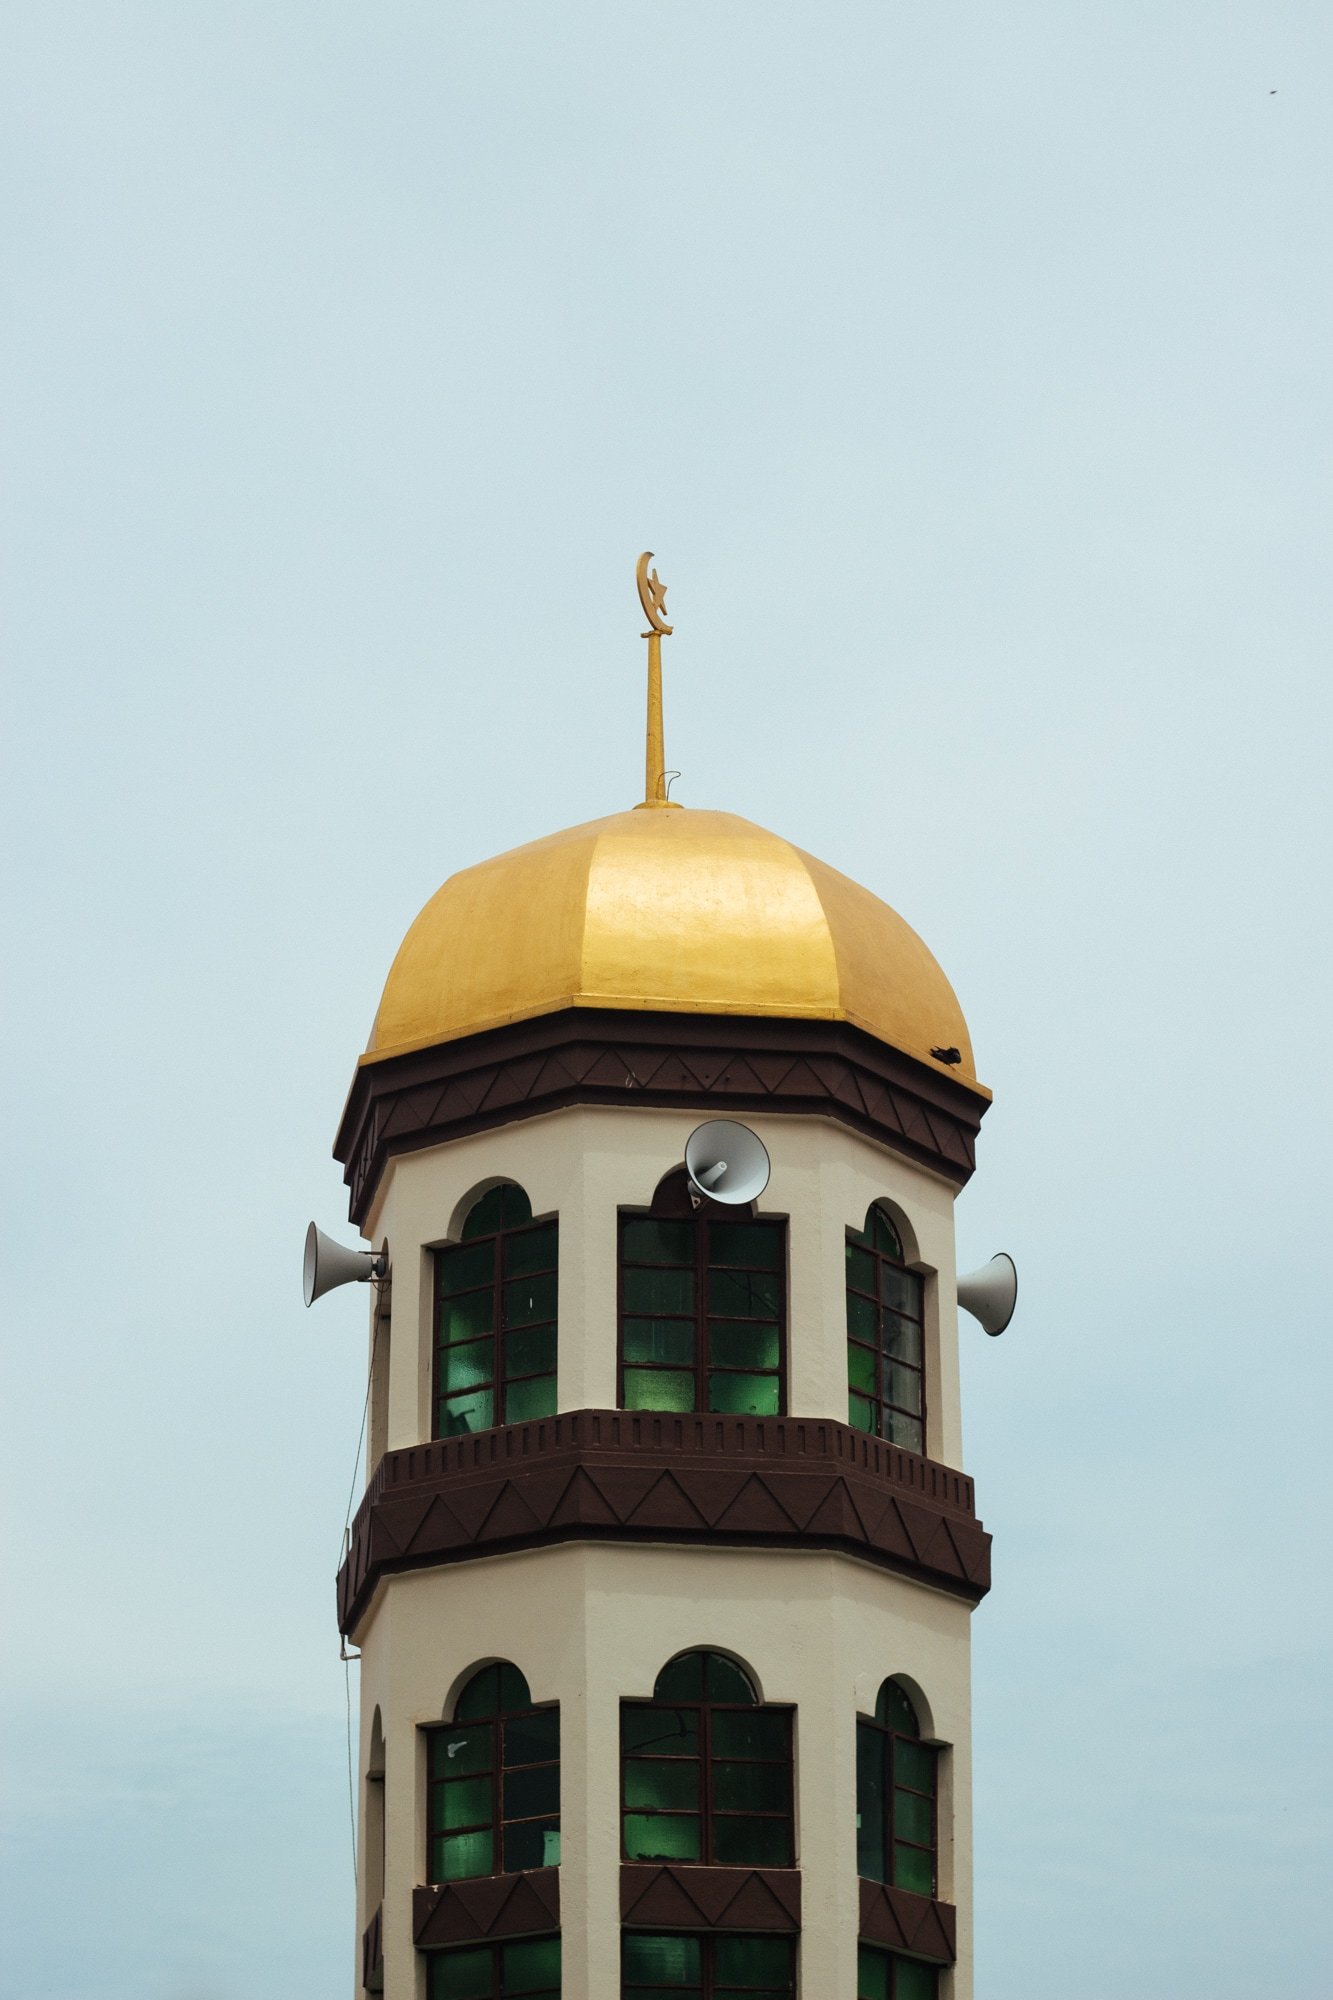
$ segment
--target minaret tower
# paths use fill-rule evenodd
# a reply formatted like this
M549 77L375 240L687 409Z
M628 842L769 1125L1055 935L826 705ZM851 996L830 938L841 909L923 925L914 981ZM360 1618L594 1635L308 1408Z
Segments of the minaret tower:
M748 820L667 800L660 670L666 592L644 557L638 575L650 651L647 780L642 804L466 868L446 881L407 931L337 1133L355 1225L389 1260L372 1315L369 1476L339 1578L340 1629L361 1658L357 2000L620 2000L971 2000L969 1618L988 1585L988 1544L962 1467L953 1209L987 1104L955 993L921 939L876 895ZM761 1141L772 1170L754 1200L684 1166L691 1133L708 1120L736 1120Z

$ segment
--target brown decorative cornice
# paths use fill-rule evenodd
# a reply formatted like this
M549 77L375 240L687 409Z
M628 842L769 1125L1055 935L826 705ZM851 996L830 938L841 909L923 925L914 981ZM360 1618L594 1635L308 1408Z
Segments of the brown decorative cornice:
M345 1169L352 1221L362 1223L391 1156L572 1104L642 1104L727 1115L768 1111L816 1113L836 1118L963 1185L975 1167L975 1137L988 1100L972 1088L846 1024L824 1021L571 1008L358 1068L333 1150Z
M864 1879L859 1881L860 1901L859 1934L865 1941L942 1963L953 1963L956 1957L956 1911L953 1905L916 1893Z
M657 1930L799 1932L801 1925L801 1878L798 1870L704 1865L621 1863L621 1921L628 1926Z
M629 1539L642 1541L842 1550L975 1602L989 1589L989 1538L974 1515L973 1482L963 1474L831 1420L585 1410L385 1453L357 1513L338 1582L339 1626L348 1635L365 1615L381 1575L569 1540Z
M447 1884L415 1887L413 1899L413 1929L415 1946L425 1949L560 1929L559 1869L551 1867L531 1871L496 1875Z

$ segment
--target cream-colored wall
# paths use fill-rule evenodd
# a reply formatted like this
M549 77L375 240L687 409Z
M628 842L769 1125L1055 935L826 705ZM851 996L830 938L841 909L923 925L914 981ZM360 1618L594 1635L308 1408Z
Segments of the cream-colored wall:
M367 1767L373 1713L383 1714L386 1780L385 2000L425 2000L425 1967L412 1942L412 1890L425 1876L425 1767L420 1725L443 1719L468 1672L493 1658L510 1659L526 1674L535 1700L561 1702L563 1991L574 2000L619 2000L619 1702L648 1695L664 1661L685 1648L704 1646L732 1653L754 1672L765 1700L795 1705L797 1828L803 1919L799 1959L802 2000L855 2000L858 1914L855 1820L855 1717L870 1710L885 1675L903 1673L924 1693L937 1739L945 1743L943 1832L952 1798L952 1838L942 1838L940 1895L958 1906L958 1964L941 1989L953 2000L972 1997L968 1606L950 1596L842 1555L818 1552L571 1544L388 1577L362 1630L362 1762ZM359 1921L368 1920L363 1886Z
M431 1250L456 1233L470 1196L499 1178L515 1179L527 1190L535 1215L556 1214L560 1222L558 1407L616 1407L616 1298L617 1210L647 1204L662 1176L677 1166L699 1115L626 1106L572 1108L399 1157L390 1163L364 1234L371 1243L389 1240L393 1269L391 1357L387 1419L377 1430L393 1449L429 1438L432 1352ZM934 1276L927 1288L928 1455L955 1467L962 1465L952 1187L943 1179L830 1119L757 1115L746 1119L768 1147L773 1173L757 1212L789 1217L789 1411L847 1420L844 1248L846 1228L860 1226L871 1200L886 1199L905 1226L909 1259Z

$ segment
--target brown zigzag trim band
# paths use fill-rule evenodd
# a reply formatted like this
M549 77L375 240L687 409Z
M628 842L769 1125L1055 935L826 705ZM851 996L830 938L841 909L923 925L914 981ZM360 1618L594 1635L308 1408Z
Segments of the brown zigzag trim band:
M801 1878L799 1870L687 1864L622 1863L620 1874L621 1921L627 1926L655 1930L798 1932L801 1927Z
M941 1963L953 1963L956 1957L956 1912L953 1905L906 1890L862 1879L859 1884L860 1900L859 1934L865 1941Z
M945 1073L896 1051L861 1030L835 1022L572 1008L358 1068L333 1148L344 1167L352 1221L362 1224L391 1156L573 1104L640 1104L726 1115L748 1112L811 1113L834 1117L963 1185L974 1170L976 1136L988 1099Z
M382 1575L570 1540L614 1539L741 1546L840 1549L975 1602L989 1589L990 1538L975 1517L972 1481L963 1474L831 1420L584 1410L384 1454L358 1511L338 1583L339 1628L348 1635L362 1619Z
M559 1868L550 1867L519 1873L511 1873L415 1888L413 1898L413 1941L420 1950L518 1935L556 1931L560 1926Z

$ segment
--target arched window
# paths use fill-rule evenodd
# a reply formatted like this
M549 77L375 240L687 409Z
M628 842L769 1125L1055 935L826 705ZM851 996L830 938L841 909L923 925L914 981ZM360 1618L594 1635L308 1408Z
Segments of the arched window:
M925 1450L924 1289L922 1277L907 1268L899 1234L881 1207L872 1203L861 1232L848 1232L846 1251L846 1287L850 1424L918 1453Z
M557 1936L517 1938L506 1942L448 1948L428 1953L428 2000L561 2000L561 1940Z
M692 1651L674 1658L657 1677L652 1700L621 1702L623 1851L626 1859L776 1867L793 1866L792 1755L792 1710L760 1703L746 1673L733 1660L713 1651Z
M385 1753L381 1714L377 1706L373 1716L370 1747L365 1775L365 1802L362 1841L366 1909L372 1915L383 1899L385 1875Z
M556 1380L558 1224L554 1219L534 1223L527 1195L517 1184L503 1183L482 1196L467 1214L460 1241L436 1252L437 1310L434 1436L448 1437L553 1414L556 1407Z
M857 1818L858 1876L930 1896L936 1893L938 1749L923 1742L916 1710L903 1687L891 1677L880 1688L873 1719L857 1717Z
M559 1705L534 1706L525 1677L514 1666L500 1662L474 1674L457 1697L454 1723L428 1729L428 1878L434 1884L556 1865L559 1860Z
M664 1180L647 1215L623 1211L620 1218L620 1401L623 1408L680 1411L705 1410L773 1416L785 1408L785 1222L761 1220L709 1200L692 1209L683 1170Z
M724 2000L724 1996L747 1995L753 2000L784 2000L795 1994L795 1941L791 1937L738 1933L700 1936L678 1933L656 1934L628 1931L622 1934L622 2000Z
M912 1959L872 1946L861 1944L858 1951L858 2000L938 2000L938 1973L935 1965Z

